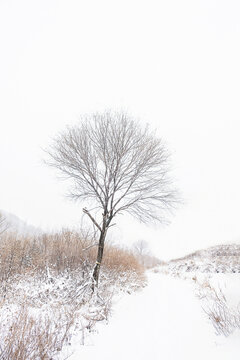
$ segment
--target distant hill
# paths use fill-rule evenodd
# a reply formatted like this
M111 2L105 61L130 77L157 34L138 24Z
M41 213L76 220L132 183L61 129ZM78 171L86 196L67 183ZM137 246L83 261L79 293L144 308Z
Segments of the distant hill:
M240 273L240 244L230 244L226 245L221 245L215 246L189 254L182 258L174 259L169 262L169 265L175 269L175 270L191 272L197 271L206 272L236 272Z
M41 229L40 229L29 224L28 224L15 215L7 212L3 210L0 210L0 212L5 218L8 225L7 231L10 232L16 232L22 235L26 235L29 234L33 235L41 233Z

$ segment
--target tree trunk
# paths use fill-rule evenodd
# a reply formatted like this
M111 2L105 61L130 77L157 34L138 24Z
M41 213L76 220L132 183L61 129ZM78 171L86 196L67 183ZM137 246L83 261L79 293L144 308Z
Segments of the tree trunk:
M95 286L98 287L99 276L101 264L103 256L104 247L104 243L106 235L106 231L104 230L102 230L99 240L98 249L97 259L93 272L93 276L92 289L94 292Z

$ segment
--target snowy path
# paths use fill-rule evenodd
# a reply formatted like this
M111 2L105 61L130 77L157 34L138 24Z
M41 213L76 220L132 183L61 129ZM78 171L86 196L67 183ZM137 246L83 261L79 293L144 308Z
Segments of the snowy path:
M192 359L231 360L239 359L240 345L235 339L222 339L221 345L219 339L215 336L213 328L202 311L199 300L194 296L192 286L185 281L158 274L149 274L149 284L142 292L124 297L119 303L114 306L114 313L108 326L101 326L99 335L95 337L95 346L80 346L69 359L73 360L108 359L120 360L124 359L151 360L159 359L168 360L188 360Z

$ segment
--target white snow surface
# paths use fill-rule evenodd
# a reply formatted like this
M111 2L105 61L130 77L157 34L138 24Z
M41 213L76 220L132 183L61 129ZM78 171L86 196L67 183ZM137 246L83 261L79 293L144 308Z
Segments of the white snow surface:
M69 357L70 360L110 359L119 360L125 359L152 360L158 359L169 360L188 360L192 359L231 360L239 359L240 349L240 334L238 330L228 337L216 335L213 327L201 307L201 303L194 293L193 285L188 281L163 274L150 272L148 276L149 283L141 292L137 292L133 295L126 295L115 303L113 307L113 313L108 325L98 325L98 334L93 335L92 345L80 346L80 337L75 339L75 343L70 348L75 350Z

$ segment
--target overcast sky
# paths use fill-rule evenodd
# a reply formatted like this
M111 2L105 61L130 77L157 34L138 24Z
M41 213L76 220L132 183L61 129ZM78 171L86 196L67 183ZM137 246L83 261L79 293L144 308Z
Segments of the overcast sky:
M158 1L124 0L119 1L109 0L68 1L54 0L0 0L0 208L15 214L31 224L47 229L75 225L81 221L81 204L74 204L65 199L66 185L59 181L52 170L42 164L43 150L54 135L68 124L76 123L80 114L107 109L123 109L151 125L165 141L172 154L173 177L184 198L185 203L172 219L172 224L164 228L148 228L122 217L114 230L116 239L124 242L142 239L149 240L154 251L162 258L178 256L197 249L216 244L240 240L240 139L240 65L240 2L231 0L170 0Z

